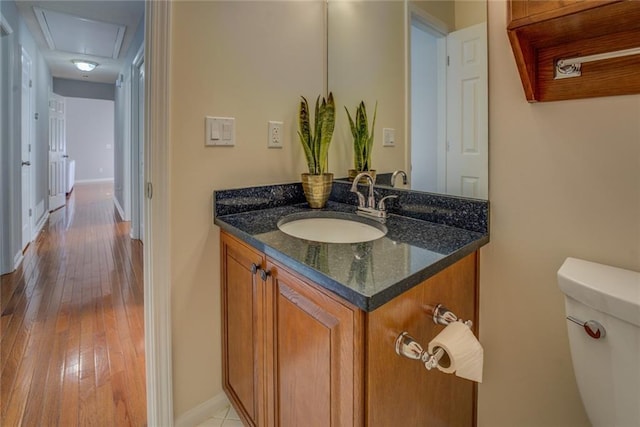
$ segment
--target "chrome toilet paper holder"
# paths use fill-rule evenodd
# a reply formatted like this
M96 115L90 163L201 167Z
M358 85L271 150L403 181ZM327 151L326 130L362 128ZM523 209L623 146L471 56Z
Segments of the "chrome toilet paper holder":
M470 320L462 321L452 312L448 308L441 304L438 304L434 307L430 306L426 306L426 312L432 314L432 319L435 324L447 326L452 322L460 321L470 328L473 326L473 322Z
M430 370L437 367L440 363L441 359L446 355L445 351L438 346L432 355L422 347L408 332L404 331L397 338L395 342L395 350L398 355L414 360L419 360L424 364L426 369ZM438 304L434 307L428 305L425 310L432 315L432 320L435 324L442 325L448 325L452 322L460 321L470 328L473 324L471 320L464 321L460 320L457 316L442 304Z
M395 350L398 355L414 360L419 360L424 364L426 369L430 370L438 366L441 358L446 354L443 349L438 347L434 353L430 354L412 337L406 332L402 332L396 340L395 346Z

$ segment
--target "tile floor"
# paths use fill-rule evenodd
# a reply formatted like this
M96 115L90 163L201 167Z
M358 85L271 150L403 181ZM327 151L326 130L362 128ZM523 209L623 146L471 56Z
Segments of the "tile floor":
M212 417L200 424L198 427L244 427L238 415L232 406L228 406L217 413Z

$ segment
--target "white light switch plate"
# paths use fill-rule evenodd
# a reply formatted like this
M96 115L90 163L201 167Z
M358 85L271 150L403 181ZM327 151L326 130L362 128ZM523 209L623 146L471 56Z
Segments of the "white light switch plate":
M395 129L391 128L383 128L383 146L386 147L394 147L395 145Z
M205 119L205 146L235 146L235 119L226 117L211 117L207 116Z

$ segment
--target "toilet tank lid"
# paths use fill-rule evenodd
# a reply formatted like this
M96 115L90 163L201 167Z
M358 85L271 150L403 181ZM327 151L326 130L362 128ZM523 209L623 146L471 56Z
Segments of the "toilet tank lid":
M559 286L563 293L582 303L602 312L616 317L636 325L640 327L640 273L624 269L573 258L567 258L557 273Z

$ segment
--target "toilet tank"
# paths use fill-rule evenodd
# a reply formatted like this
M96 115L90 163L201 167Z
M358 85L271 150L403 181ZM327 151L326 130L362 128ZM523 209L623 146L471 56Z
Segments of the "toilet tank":
M640 427L640 273L568 257L558 272L558 284L565 296L566 314L583 321L595 320L603 326L606 332L602 338L596 339L589 336L582 327L567 320L569 339L575 376L585 409L594 427Z

